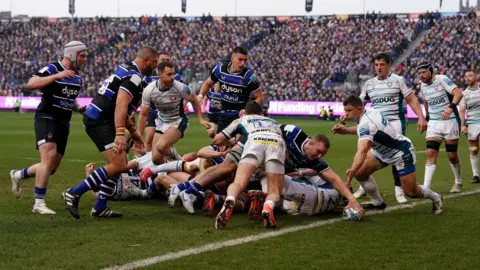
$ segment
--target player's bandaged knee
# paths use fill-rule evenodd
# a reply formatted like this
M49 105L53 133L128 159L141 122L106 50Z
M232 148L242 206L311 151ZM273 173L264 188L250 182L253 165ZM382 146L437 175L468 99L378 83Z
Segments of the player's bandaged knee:
M426 143L427 149L432 149L436 151L439 151L440 146L440 142L434 141L427 141Z
M446 152L457 152L458 146L457 144L446 144Z
M477 152L478 151L478 147L474 146L470 147L469 146L469 150L472 152Z

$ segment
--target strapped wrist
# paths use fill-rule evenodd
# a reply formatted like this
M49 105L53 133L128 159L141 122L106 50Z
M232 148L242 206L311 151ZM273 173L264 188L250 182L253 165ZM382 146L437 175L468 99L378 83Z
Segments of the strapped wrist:
M125 129L126 131L125 127L121 126L123 127L116 127L116 136L125 136Z

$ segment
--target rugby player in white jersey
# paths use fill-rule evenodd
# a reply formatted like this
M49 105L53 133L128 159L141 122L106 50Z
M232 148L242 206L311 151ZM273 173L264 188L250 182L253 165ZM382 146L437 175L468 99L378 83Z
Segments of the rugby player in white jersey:
M472 70L468 70L465 74L465 80L468 86L463 92L463 98L460 104L459 108L461 123L461 132L467 135L470 153L470 160L472 168L473 176L471 183L480 183L478 164L478 153L480 129L480 87L478 81L478 76L476 72ZM465 110L467 114L467 119L465 122Z
M246 115L234 121L226 128L216 135L213 141L214 145L222 145L235 134L240 133L247 138L241 158L236 173L233 183L228 187L227 196L222 208L216 218L215 227L218 229L223 229L228 221L232 212L237 196L246 189L252 175L259 167L263 168L267 175L268 189L268 194L265 201L262 212L262 217L264 221L264 227L271 228L277 227L273 212L275 205L280 201L280 193L282 189L285 169L284 164L285 160L286 146L282 136L282 132L277 122L269 118L262 116L262 106L254 101L248 101L245 107Z
M455 178L455 182L450 191L454 193L461 191L462 182L459 158L457 152L460 129L460 119L457 107L463 96L462 92L446 75L433 74L433 66L428 62L421 62L416 69L419 77L422 82L421 87L421 93L424 98L424 103L427 114L428 124L426 136L427 158L425 173L424 186L430 187L436 167L436 162L442 141L445 141L445 147Z
M369 205L365 205L366 208L375 209L384 209L386 205L378 191L376 183L372 175L376 171L390 165L396 166L404 192L409 198L423 198L432 200L433 204L432 212L437 215L442 213L443 204L440 195L434 192L427 187L417 185L416 181L415 154L415 150L410 140L397 131L379 111L373 108L365 108L362 101L359 97L352 95L345 99L343 103L345 112L347 119L359 122L355 129L355 133L341 125L336 125L332 131L339 134L347 134L358 135L357 152L354 157L353 163L350 169L346 171L348 185L353 177L357 179L370 197L372 197L372 201Z
M369 80L364 85L360 97L364 103L370 99L372 107L380 111L385 117L393 128L400 134L405 135L406 127L406 120L405 118L406 112L403 106L403 99L407 102L418 117L418 131L423 132L426 130L427 122L426 122L419 102L416 96L412 90L408 88L403 77L392 73L390 69L391 60L387 54L381 53L374 57L375 67L375 71L377 76ZM392 172L394 179L396 200L400 203L406 203L407 201L403 193L398 173L393 165ZM354 194L357 198L365 194L365 191L360 187L358 191Z
M149 112L150 104L154 105L158 111L156 122L156 131L153 142L152 157L153 163L157 165L162 164L166 155L168 155L170 147L183 137L188 125L188 119L183 107L183 99L191 102L201 125L209 128L210 124L202 118L202 114L199 103L194 95L188 86L174 79L175 74L173 65L169 62L160 62L157 69L159 80L151 83L145 88L142 97L141 114L146 118ZM152 172L148 167L141 172L142 178L148 178L152 176ZM139 129L143 131L145 127L145 121L139 121Z

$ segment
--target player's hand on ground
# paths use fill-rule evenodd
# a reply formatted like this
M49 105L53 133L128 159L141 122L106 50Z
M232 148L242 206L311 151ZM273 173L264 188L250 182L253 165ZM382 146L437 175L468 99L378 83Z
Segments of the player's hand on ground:
M351 169L347 169L345 175L346 173L347 179L347 186L350 186L352 178L353 178L355 171L350 168Z
M349 200L348 203L347 207L351 208L357 211L363 216L365 215L365 212L363 208L358 202L356 199L351 199L353 200Z
M95 169L95 163L87 163L89 164L85 165L85 172L87 176L91 175L92 173Z
M442 113L442 119L444 120L448 119L453 111L451 108L446 108Z
M461 128L461 133L464 134L468 134L468 127L464 125L462 125Z
M344 125L347 124L344 122L348 119L346 119L346 115L341 115L339 119L339 120L343 126Z
M337 124L336 126L335 124L331 130L333 134L342 134L342 135L346 134L346 129L344 125L339 125Z
M75 75L74 71L70 70L65 70L61 72L56 74L56 78L58 79L67 78L74 78L75 76Z
M200 124L208 129L212 126L211 125L210 122L204 120L200 120Z
M427 127L427 122L424 120L420 120L419 119L418 124L417 130L421 132L419 133L422 133L426 131Z
M116 136L114 142L113 150L116 154L120 154L124 152L126 144L126 141L124 136Z

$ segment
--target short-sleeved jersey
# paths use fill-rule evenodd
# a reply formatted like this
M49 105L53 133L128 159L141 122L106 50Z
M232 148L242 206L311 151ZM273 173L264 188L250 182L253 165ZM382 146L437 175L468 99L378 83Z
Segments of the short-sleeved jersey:
M168 89L164 90L160 90L158 86L159 82L158 80L149 84L145 89L143 93L142 100L142 104L147 106L154 105L158 112L157 116L161 121L166 122L171 122L179 119L182 117L186 117L183 106L183 100L185 99L190 100L191 91L188 86L178 81L174 81L173 85Z
M283 137L286 143L287 148L288 152L288 156L285 161L286 174L296 171L301 168L310 168L316 170L319 174L329 169L327 162L323 159L310 160L303 150L304 145L311 139L303 130L298 127L294 125L281 125L280 127L282 131Z
M252 70L245 68L240 73L230 73L229 70L230 64L218 63L211 72L210 79L214 82L219 83L222 95L222 114L229 115L237 115L240 110L244 109L249 99L251 93L259 90L260 86L256 76Z
M222 94L220 93L215 92L215 90L211 88L207 94L207 98L208 98L210 103L209 106L209 114L216 115L221 113L222 107Z
M64 78L56 80L42 89L42 98L40 103L38 106L35 117L38 118L49 118L64 122L68 122L71 120L72 112L75 108L75 100L79 93L83 83L83 78L76 73L74 78ZM59 62L54 62L44 67L32 76L41 77L45 77L57 74L65 70L65 67Z
M476 88L478 89L473 89L469 87L467 89L463 91L463 97L460 103L460 105L466 105L467 115L466 125L475 124L480 124L480 87Z
M270 118L258 115L247 115L235 120L221 132L223 134L228 138L230 138L236 134L240 134L248 139L249 135L254 133L263 134L272 134L282 136L281 130L277 122Z
M448 108L453 98L452 92L457 86L447 76L443 75L435 75L431 84L421 83L421 92L424 98L428 105L428 111L430 120L445 121L459 121L459 115L456 106L453 110L453 112L448 119L444 120L442 118L442 112Z
M129 94L132 98L128 106L128 115L133 114L140 104L143 90L142 81L142 75L139 69L134 62L130 62L118 66L113 74L110 75L104 82L98 91L97 94L92 101L93 108L100 110L97 114L102 114L108 119L113 119L114 115L117 96L119 91L124 91ZM93 115L94 112L87 110L86 114L92 118L95 119Z
M366 82L363 87L360 96L360 98L364 101L370 100L373 108L379 110L389 121L398 120L405 121L405 112L402 104L404 98L414 92L408 88L403 77L390 73L387 79L381 80L377 77L371 79Z
M357 129L357 133L359 140L370 140L373 144L372 149L381 155L389 158L402 157L404 153L408 153L410 150L411 144L410 140L399 133L391 126L386 118L380 111L373 108L366 108L361 117Z
M158 81L159 77L155 74L157 74L157 72L155 69L152 73L152 76L145 76L142 81L143 88L145 89L148 85L149 84L155 81ZM180 74L176 73L174 77L174 80L184 83ZM150 104L150 113L155 114L157 113L156 108L153 104Z
M144 89L151 83L158 80L159 78L158 76L154 75L152 76L145 76L142 81L142 84ZM153 104L150 104L150 107L149 112L153 114L155 114L157 113L156 108Z

